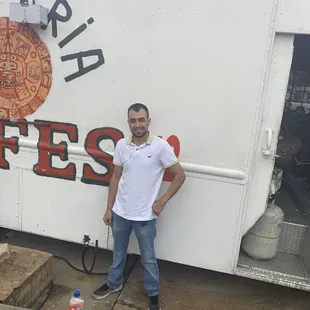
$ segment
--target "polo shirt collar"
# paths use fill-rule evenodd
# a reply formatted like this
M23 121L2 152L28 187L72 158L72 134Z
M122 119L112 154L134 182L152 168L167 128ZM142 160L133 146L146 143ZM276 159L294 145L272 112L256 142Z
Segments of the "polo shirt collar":
M150 132L149 133L149 134L148 138L146 142L146 144L150 144L149 145L153 142L154 138L154 134ZM133 135L131 134L127 137L126 142L126 144L129 145L132 143L133 139Z

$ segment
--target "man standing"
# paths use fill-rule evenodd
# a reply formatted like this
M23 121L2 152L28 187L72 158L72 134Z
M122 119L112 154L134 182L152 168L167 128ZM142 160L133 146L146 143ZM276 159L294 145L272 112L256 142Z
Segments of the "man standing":
M144 287L149 298L149 310L160 310L159 299L159 273L154 246L154 242L156 235L156 220L168 202L179 190L185 180L185 174L170 145L164 140L149 132L150 119L148 109L144 104L136 103L128 108L128 124L132 134L126 139L122 139L116 144L113 162L114 170L110 182L109 193L106 212L103 219L106 225L112 226L112 231L114 240L113 263L109 269L107 282L93 293L93 298L102 299L113 293L122 289L123 283L123 272L125 266L130 235L133 230L137 238L141 255L141 261L144 268ZM174 177L166 193L158 199L158 196L166 167L170 169Z

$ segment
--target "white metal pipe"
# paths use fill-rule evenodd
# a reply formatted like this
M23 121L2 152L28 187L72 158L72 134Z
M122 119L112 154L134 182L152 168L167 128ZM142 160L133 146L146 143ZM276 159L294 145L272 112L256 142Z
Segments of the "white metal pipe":
M185 171L189 172L198 173L215 176L228 178L242 180L246 178L246 173L242 171L238 170L208 166L204 165L200 165L188 163L181 163L181 164Z
M20 147L30 148L32 149L36 149L38 148L37 144L38 144L36 141L23 139L19 139L18 143ZM89 156L87 152L82 148L80 147L68 146L68 154L78 155L85 156ZM113 153L108 152L104 151L107 153L113 155Z
M37 142L32 140L28 140L22 139L19 138L18 143L19 147L24 147L28 148L37 149Z
M242 171L233 169L215 167L203 165L199 165L190 163L180 163L186 172L199 173L201 174L215 176L227 178L240 180L244 180L246 177L246 173ZM83 148L79 147L72 146L68 146L68 153L74 155L89 156L87 152ZM28 148L37 149L37 143L38 142L24 139L19 139L18 143L20 147L24 147ZM112 152L104 151L112 156L115 154Z

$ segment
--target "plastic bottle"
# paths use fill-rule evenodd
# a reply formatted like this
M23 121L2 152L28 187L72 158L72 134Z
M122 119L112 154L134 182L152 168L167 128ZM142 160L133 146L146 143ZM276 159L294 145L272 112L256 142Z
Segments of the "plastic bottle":
M76 290L70 300L69 306L69 310L83 310L84 306L84 301L80 296L80 291Z

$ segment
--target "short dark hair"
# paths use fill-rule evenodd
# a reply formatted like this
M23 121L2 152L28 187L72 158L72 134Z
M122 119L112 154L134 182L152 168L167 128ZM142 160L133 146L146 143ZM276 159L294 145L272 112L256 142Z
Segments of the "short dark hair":
M132 104L128 109L128 114L130 110L134 110L135 112L139 112L140 110L141 109L145 110L147 117L148 119L149 117L149 111L148 109L144 104L140 103L134 103L136 104Z

